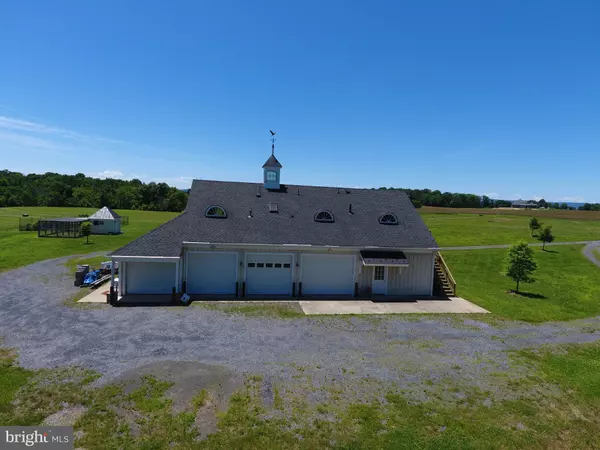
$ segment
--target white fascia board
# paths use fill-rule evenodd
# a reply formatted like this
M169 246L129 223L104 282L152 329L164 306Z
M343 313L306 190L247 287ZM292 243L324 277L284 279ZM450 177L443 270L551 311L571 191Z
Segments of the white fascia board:
M184 241L181 243L185 246L190 247L194 246L222 248L229 248L233 247L238 248L274 247L284 247L289 249L293 248L302 249L310 248L323 249L332 248L354 250L377 249L392 251L401 251L407 253L429 253L438 251L438 248L415 248L393 247L365 246L348 246L326 245L298 244L291 244L243 243L230 243L204 242Z
M177 262L181 257L174 257L152 256L111 256L112 259L116 260L120 260L136 262Z
M398 264L388 264L384 263L370 264L365 264L363 260L362 263L362 265L366 267L374 267L378 266L389 267L393 267L408 268L409 266L409 264L408 263Z

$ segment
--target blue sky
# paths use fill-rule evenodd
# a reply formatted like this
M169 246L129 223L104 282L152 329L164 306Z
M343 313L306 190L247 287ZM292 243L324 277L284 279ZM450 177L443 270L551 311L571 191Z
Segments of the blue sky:
M0 3L0 168L28 172L63 172L162 181L185 188L193 178L250 181L261 181L261 166L270 153L269 128L278 131L277 154L283 165L282 181L288 183L368 187L391 186L484 194L504 198L544 198L555 201L600 201L600 3L596 1L389 1L218 2L36 1L9 0Z

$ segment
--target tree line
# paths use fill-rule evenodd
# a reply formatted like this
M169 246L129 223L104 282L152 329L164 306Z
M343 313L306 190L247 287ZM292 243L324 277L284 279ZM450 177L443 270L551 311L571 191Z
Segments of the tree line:
M0 172L0 207L13 206L46 206L89 207L99 208L105 206L117 209L129 209L167 211L183 211L187 202L187 193L165 183L144 183L139 180L100 179L89 177L81 173L74 175L65 175L56 173L34 174L25 175L21 173L4 170ZM512 202L505 200L495 200L488 197L473 194L442 192L438 190L391 188L383 187L379 189L398 189L406 192L415 206L430 206L456 208L487 208L510 207ZM538 207L560 209L575 209L565 204L549 203L542 199L536 202ZM579 210L600 211L600 204L585 203Z
M457 208L506 207L510 207L512 202L503 200L493 200L486 196L481 196L473 194L444 192L438 190L422 189L390 188L382 187L381 190L402 190L408 195L415 207L428 206Z
M23 206L84 207L99 208L105 206L116 209L129 209L178 212L186 208L188 194L165 183L144 183L137 179L130 180L106 179L100 179L89 177L81 173L74 175L65 175L56 173L34 174L25 175L21 173L3 170L0 173L0 207Z
M406 192L415 207L428 206L456 208L492 208L511 207L513 202L506 200L492 199L484 195L482 196L473 194L442 192L438 190L422 189L392 188L381 187L382 190L401 190ZM546 208L568 210L600 211L600 203L586 203L578 208L571 206L564 202L562 203L555 202L551 203L542 198L536 201L534 200L527 201L539 208Z

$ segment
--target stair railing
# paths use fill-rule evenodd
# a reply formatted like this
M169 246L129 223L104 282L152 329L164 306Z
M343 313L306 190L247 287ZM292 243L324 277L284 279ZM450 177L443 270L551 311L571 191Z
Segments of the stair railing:
M456 295L456 282L440 252L436 252L435 259L439 266L441 270L450 284L452 289L452 295Z

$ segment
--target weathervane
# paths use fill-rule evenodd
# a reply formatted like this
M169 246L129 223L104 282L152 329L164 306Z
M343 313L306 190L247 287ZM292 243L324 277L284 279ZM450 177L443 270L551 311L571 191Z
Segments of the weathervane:
M276 134L276 132L269 130L271 134L271 139L270 139L272 143L272 155L274 155L274 146L276 139L274 137Z

